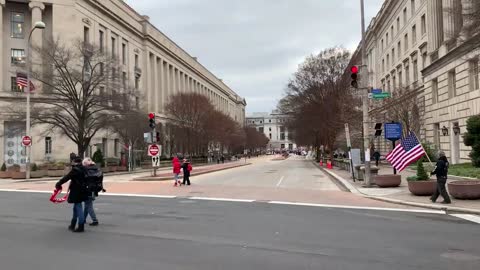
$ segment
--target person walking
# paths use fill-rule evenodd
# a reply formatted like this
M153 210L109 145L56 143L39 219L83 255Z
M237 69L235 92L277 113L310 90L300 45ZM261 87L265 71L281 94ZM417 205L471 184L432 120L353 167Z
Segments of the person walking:
M174 179L175 181L174 186L180 186L181 184L181 182L179 180L179 176L181 168L181 165L179 160L178 157L174 157L172 160L173 171L174 175Z
M62 189L62 185L69 181L70 181L69 190L68 203L73 204L73 215L68 230L75 232L84 232L84 224L85 222L82 204L86 199L88 194L87 194L84 171L82 165L82 160L79 156L72 159L72 168L68 174L63 177L55 184L55 188L58 190ZM76 229L75 227L78 222L78 226Z
M439 158L436 164L435 170L430 174L432 175L436 175L437 179L437 188L434 194L432 195L431 200L434 204L436 202L437 198L441 195L443 198L445 200L440 203L446 204L450 204L451 200L446 189L446 185L448 172L449 163L446 157L444 152L440 152L439 154Z
M93 222L88 225L93 226L98 226L99 224L96 214L94 209L93 202L98 195L100 191L105 191L103 187L103 173L90 158L85 158L82 162L85 171L87 186L88 184L88 195L84 203L84 211L85 223L89 214Z
M192 169L191 163L187 160L189 159L184 159L183 162L182 166L183 172L183 185L191 185L189 178L190 174L190 172Z
M375 161L376 167L378 167L379 166L380 154L378 150L375 150L374 154L373 152L373 157Z

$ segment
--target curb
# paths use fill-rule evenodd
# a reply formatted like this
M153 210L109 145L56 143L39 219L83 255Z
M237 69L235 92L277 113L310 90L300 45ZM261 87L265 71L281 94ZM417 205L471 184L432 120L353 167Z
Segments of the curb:
M342 191L354 193L355 193L356 195L357 191L351 184L346 181L345 182L342 178L331 172L322 167L314 161L313 160L313 164L321 170L322 172L327 173L327 174L329 177Z
M376 196L367 195L361 192L354 186L346 180L334 173L324 169L320 167L320 169L328 174L333 178L344 186L351 192L360 196L371 199L379 201L397 204L402 205L418 207L437 210L441 210L448 214L451 213L458 213L475 214L480 215L480 210L471 209L467 208L446 206L440 206L428 204L412 202L394 199Z
M154 177L141 177L132 179L131 181L145 182L150 181L160 181L173 180L173 176L169 175L170 176ZM189 176L196 176L210 173L217 172L230 169L237 168L250 165L253 163L247 163L245 164L239 164L238 166L234 166L223 168L217 170L209 171L203 171L192 174Z

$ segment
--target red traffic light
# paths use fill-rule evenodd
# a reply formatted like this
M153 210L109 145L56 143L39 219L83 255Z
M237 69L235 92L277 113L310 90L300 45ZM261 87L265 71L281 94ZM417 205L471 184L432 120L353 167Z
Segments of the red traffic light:
M358 73L359 69L358 66L352 66L351 68L351 72L355 74Z
M148 119L154 119L155 118L155 114L153 113L149 113L148 117L150 118Z

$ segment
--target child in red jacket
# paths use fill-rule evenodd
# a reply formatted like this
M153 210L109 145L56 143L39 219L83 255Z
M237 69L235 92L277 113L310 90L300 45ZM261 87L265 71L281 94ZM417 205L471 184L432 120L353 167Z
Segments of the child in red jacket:
M174 178L175 181L174 186L180 186L181 184L181 182L179 180L179 176L181 168L181 165L179 160L178 157L174 157L172 161L173 168Z

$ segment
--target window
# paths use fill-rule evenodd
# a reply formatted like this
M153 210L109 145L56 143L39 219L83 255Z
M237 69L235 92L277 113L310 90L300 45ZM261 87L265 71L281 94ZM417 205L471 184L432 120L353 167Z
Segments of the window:
M405 7L403 11L403 20L405 26L407 23L407 8Z
M423 16L422 14L421 21L421 32L422 36L426 34L426 18L425 13Z
M395 61L395 50L393 47L391 52L392 54L392 65Z
M418 80L418 63L417 59L414 59L413 62L413 78L414 82L417 82Z
M416 25L413 25L412 28L412 45L416 44L417 39L416 35L417 37L416 30Z
M388 45L389 41L389 36L387 32L386 37L386 45Z
M113 36L111 39L111 52L113 57L117 56L116 55L116 45L115 47L116 40Z
M270 127L269 129L270 133L272 130Z
M104 48L104 33L101 29L99 32L99 42L100 52L102 52L103 54Z
M45 137L45 155L53 154L52 153L52 141L51 137Z
M408 61L405 65L405 83L407 87L410 85L410 75Z
M102 138L102 148L101 150L104 157L107 157L108 155L108 139L106 138Z
M422 55L422 68L425 68L426 67L427 59L427 52L424 52Z
M436 104L438 101L438 79L436 78L432 80L432 104Z
M11 63L14 64L21 64L25 63L25 51L22 49L11 49Z
M398 58L401 59L401 54L402 56L401 51L401 41L398 41L397 47L398 53Z
M22 92L23 90L23 88L18 85L16 81L16 77L11 77L11 91L14 92Z
M269 133L269 139L272 139L272 135L273 134Z
M390 66L390 57L388 53L387 55L387 68L391 67Z
M264 133L264 127L259 127L259 131L260 133Z
M271 119L269 119L269 123L271 123Z
M385 72L385 61L386 60L382 59L382 72Z
M402 86L403 88L403 76L402 69L398 69L398 79L400 89Z
M122 83L124 90L127 86L127 74L128 73L124 72L122 74Z
M414 16L415 12L415 0L411 0L411 12L412 18Z
M384 50L384 41L382 38L381 43L381 48L383 52Z
M139 88L139 82L140 78L139 77L135 77L135 90L138 90Z
M84 43L89 43L89 28L85 26L84 29Z
M139 63L139 57L136 53L135 56L135 67L139 68L138 67Z
M24 22L25 16L24 18L24 13L12 12L11 15L11 37L14 38L24 38Z
M392 90L395 90L397 85L396 84L396 76L394 72L392 75Z
M102 62L99 63L100 71L100 75L103 76L104 74L104 63Z
M393 40L394 37L394 27L392 24L391 29L391 34ZM398 32L398 29L397 30Z
M401 18L397 17L397 31L400 32L400 19Z
M452 71L448 72L448 90L449 98L452 98L456 96L456 75L455 70L450 70Z
M126 62L126 57L127 59L126 52L126 44L124 43L122 43L122 62L125 66Z
M437 149L440 149L440 125L439 123L435 123L433 129L434 145L437 146Z
M480 85L479 84L479 66L478 68L479 63L478 59L473 60L469 61L469 77L470 89L471 91L479 89Z
M263 123L263 121L260 121L260 123Z
M408 50L408 34L405 34L404 39L404 51L407 52Z
M115 139L114 142L114 152L116 157L120 156L120 150L119 152L120 146L119 148L120 143L119 139Z

